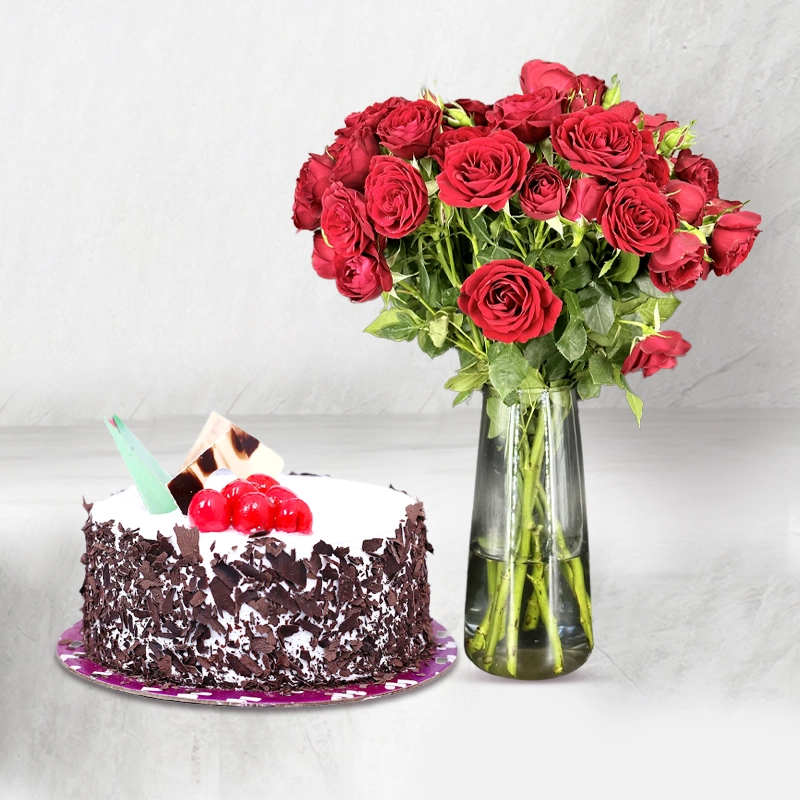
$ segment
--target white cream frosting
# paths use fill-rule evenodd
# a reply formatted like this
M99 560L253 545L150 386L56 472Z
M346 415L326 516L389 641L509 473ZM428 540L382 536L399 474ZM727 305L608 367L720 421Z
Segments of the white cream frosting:
M416 502L404 492L364 483L335 479L323 476L281 475L280 482L308 504L313 516L312 534L306 535L271 531L270 536L286 542L287 550L295 549L298 558L309 558L315 543L321 540L335 547L347 546L353 554L360 553L364 539L392 537L406 515L406 507ZM155 515L148 512L136 488L132 486L92 505L91 516L95 523L113 521L128 529L137 529L143 538L155 540L158 532L175 542L174 526L191 527L188 518L178 510L165 514ZM221 532L201 532L199 539L200 552L203 562L209 563L213 553L235 555L243 549L248 537L232 529ZM235 477L227 470L220 470L207 480L207 487L219 489Z

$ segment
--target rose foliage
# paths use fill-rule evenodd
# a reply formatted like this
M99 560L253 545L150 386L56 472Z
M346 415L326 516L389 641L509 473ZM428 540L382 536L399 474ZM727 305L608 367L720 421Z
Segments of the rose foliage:
M676 296L710 277L726 277L744 261L758 235L761 218L737 201L720 199L718 170L710 159L692 152L693 129L621 99L619 83L573 72L560 64L535 60L522 66L519 92L490 104L466 98L447 103L428 91L414 101L395 96L347 116L333 143L302 165L296 186L292 220L298 229L314 231L312 266L320 277L333 280L340 293L356 303L383 297L383 309L366 331L393 341L414 341L432 358L456 348L461 368L447 383L458 403L488 383L509 404L548 388L575 384L581 399L596 397L605 385L623 388L638 420L643 406L625 376L639 370L646 376L674 367L690 346L677 331L661 329L680 303Z

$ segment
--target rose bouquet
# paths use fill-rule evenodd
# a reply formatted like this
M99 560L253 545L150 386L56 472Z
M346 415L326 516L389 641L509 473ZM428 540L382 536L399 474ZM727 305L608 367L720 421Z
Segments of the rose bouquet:
M760 216L743 209L743 202L720 199L718 170L710 159L693 153L693 127L642 111L633 101L623 101L616 75L609 84L591 75L575 75L563 65L533 60L522 66L521 91L489 105L469 98L448 102L426 90L417 101L394 97L347 117L331 145L304 163L296 184L293 219L297 228L314 231L312 265L319 276L333 280L339 292L357 303L383 297L383 309L366 331L393 341L414 341L432 358L455 348L461 367L446 384L459 404L477 390L484 390L485 434L503 454L504 523L473 525L473 548L485 561L480 599L468 599L467 652L483 668L516 677L522 633L528 632L536 646L546 646L549 675L565 672L565 642L573 627L587 655L593 644L584 522L568 523L569 507L557 508L556 471L567 446L580 447L569 433L577 399L595 398L604 386L619 386L639 421L643 405L625 376L640 369L646 377L674 365L691 347L677 331L663 328L680 303L676 295L711 277L728 276L747 256L759 231ZM565 623L571 604L577 623Z

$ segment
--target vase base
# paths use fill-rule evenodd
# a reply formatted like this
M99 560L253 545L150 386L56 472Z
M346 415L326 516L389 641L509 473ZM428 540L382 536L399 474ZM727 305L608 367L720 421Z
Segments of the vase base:
M558 666L553 651L549 648L520 649L517 654L517 661L515 669L509 665L507 653L500 647L489 665L485 664L483 650L471 654L469 639L465 643L465 650L470 661L483 671L496 676L514 680L546 680L565 676L579 669L588 660L592 649L586 644L579 647L563 650Z

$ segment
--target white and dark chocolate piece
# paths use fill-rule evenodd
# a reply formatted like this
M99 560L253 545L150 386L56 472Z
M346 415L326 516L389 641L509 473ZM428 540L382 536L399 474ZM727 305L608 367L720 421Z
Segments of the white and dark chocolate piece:
M143 677L146 681L191 686L290 691L294 688L383 680L430 657L433 650L426 559L429 548L422 504L395 490L316 476L281 476L281 480L314 508L314 535L278 534L244 536L234 531L201 533L178 511L157 515L149 514L133 488L92 506L85 526L84 639L89 657L116 671Z
M256 473L277 477L283 468L283 461L280 456L244 430L214 412L209 418L200 436L191 449L183 468L167 485L180 510L186 515L192 497L205 487L207 479L218 469L229 469L239 478L244 479Z

